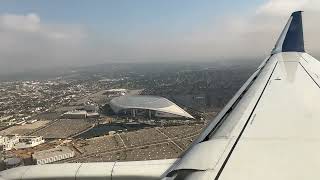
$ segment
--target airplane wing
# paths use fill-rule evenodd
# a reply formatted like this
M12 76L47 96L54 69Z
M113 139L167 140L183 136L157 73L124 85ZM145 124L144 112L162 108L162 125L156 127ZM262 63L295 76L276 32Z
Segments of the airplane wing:
M241 179L245 180L270 179L315 179L320 176L320 115L320 63L309 54L305 53L304 46L302 22L302 13L298 11L292 14L269 57L261 64L219 114L205 129L186 152L179 159L163 160L126 162L53 164L46 165L21 167L0 172L0 177L6 179L135 179L162 179L166 180L181 179L190 179L204 180L211 179L218 180Z

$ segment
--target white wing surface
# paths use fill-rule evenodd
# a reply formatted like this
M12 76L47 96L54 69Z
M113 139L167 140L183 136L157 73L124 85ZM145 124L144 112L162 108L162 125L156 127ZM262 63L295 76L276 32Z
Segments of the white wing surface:
M166 177L178 179L250 180L289 179L318 179L320 175L320 104L320 63L304 51L302 16L300 10L292 14L269 58L263 63L218 116L183 157L167 172Z

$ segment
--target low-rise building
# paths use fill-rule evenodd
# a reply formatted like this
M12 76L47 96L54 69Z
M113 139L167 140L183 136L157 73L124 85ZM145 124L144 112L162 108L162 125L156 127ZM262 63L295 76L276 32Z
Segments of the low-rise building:
M87 118L98 118L100 116L99 113L95 112L89 112L91 113L87 113Z
M97 112L88 112L85 110L78 110L74 111L71 111L67 112L62 115L63 118L72 119L78 119L93 118L97 118L99 117L99 113Z
M26 123L26 121L25 120L21 120L21 121L16 122L16 125L25 125Z
M14 145L19 142L19 140L18 136L0 136L0 150L3 151L7 151L12 149L13 147L14 149Z
M14 148L17 149L27 148L34 147L41 144L45 142L45 141L42 136L19 136L18 139L19 137L19 142L14 145Z
M45 142L42 136L39 137L35 136L21 136L13 135L9 135L7 136L0 136L0 150L5 151L7 151L13 149L18 149L34 147L41 144Z
M41 151L35 152L32 156L32 157L36 164L45 164L50 163L61 160L69 158L74 157L74 151L73 151L69 148L65 146L60 146L62 147L57 147L52 149Z
M27 121L27 124L32 124L38 121L37 119L35 119Z
M74 119L85 119L87 116L87 111L82 110L80 111L76 110L78 111L69 111L63 114L62 116L63 118Z

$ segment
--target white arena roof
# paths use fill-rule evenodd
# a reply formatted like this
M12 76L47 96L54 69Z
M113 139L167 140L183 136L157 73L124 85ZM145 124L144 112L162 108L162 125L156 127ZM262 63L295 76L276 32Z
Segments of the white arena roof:
M194 119L195 118L174 103L167 99L162 97L152 96L143 96L137 95L139 96L123 96L117 97L111 100L110 103L111 108L117 113L122 110L127 109L144 109L151 110L168 113L188 118L190 118Z

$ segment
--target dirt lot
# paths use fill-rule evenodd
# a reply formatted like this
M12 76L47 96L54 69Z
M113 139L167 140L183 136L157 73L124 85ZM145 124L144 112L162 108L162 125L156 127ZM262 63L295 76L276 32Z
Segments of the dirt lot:
M36 132L31 134L32 135L38 136L42 136L45 138L67 138L78 133L83 131L91 127L92 126L92 122L90 120L76 119L65 119L67 120L61 119L63 120L58 120L53 123L50 125Z
M35 130L39 128L43 127L50 121L38 121L32 124L18 125L17 125L4 130L0 131L0 134L1 136L14 134L23 135L29 133L30 133Z

